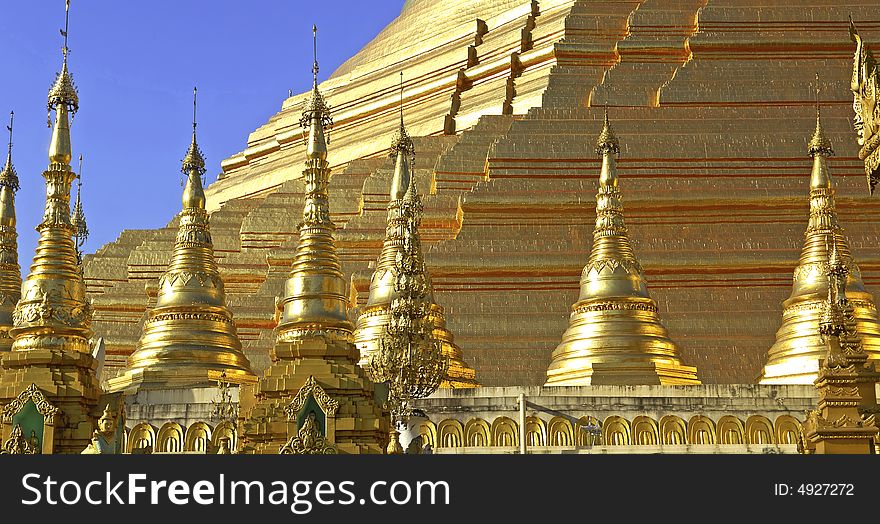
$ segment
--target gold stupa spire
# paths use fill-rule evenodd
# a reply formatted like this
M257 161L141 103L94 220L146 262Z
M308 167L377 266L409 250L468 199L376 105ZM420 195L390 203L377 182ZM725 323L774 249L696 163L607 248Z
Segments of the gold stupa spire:
M402 213L404 200L408 198L420 201L416 188L414 177L415 148L412 140L405 128L403 116L403 74L401 71L401 93L399 130L392 141L390 157L394 160L394 170L390 187L386 232L386 236L371 279L369 298L357 321L354 340L360 351L360 364L367 367L371 356L378 348L390 319L391 302L399 295L395 289L396 273L395 261L401 252L405 240L404 229L408 219ZM446 326L444 309L434 301L430 276L426 273L429 308L427 318L432 327L432 336L440 341L443 352L449 357L449 367L446 379L442 382L441 387L476 387L475 372L463 359L461 349L455 344L453 335ZM418 259L423 260L420 238L416 235L414 248Z
M252 382L256 378L247 359L243 353L231 312L226 305L224 286L214 255L202 178L206 170L204 158L196 140L196 92L194 88L192 142L182 162L181 170L187 177L182 197L182 211L179 216L179 226L172 257L167 270L159 280L156 305L149 313L135 352L129 358L127 371L109 382L112 391L135 387L153 389L166 389L208 386L222 373L229 382Z
M12 161L12 155L14 112L10 112L10 123L7 127L9 134L8 150L6 162L0 174L0 351L7 351L11 349L12 341L9 331L13 326L13 312L21 294L21 272L18 260L17 231L16 226L15 194L19 188L19 180Z
M354 327L348 317L348 300L346 292L346 283L342 272L333 237L335 226L330 218L328 191L330 171L327 155L326 128L332 125L330 110L318 88L317 78L319 67L316 54L313 69L313 89L302 116L301 124L306 131L307 154L306 167L303 173L306 189L306 195L300 228L300 241L295 254L290 274L284 289L284 296L277 302L282 311L277 330L277 341L289 341L313 332L319 332L349 340ZM313 26L313 33L316 42L317 28Z
M72 154L70 135L70 120L79 108L78 94L68 67L69 1L66 10L62 67L48 94L47 109L55 114L49 150L49 168L42 174L46 180L47 196L43 220L36 228L40 235L30 272L22 287L21 299L14 312L15 326L11 331L14 337L13 350L44 349L60 349L88 353L92 311L85 294L85 289L73 236L75 232L70 220L70 200L71 186L76 177L70 165Z
M641 267L633 252L627 234L616 166L616 157L619 153L619 143L611 128L606 109L603 128L597 142L597 152L602 158L592 250L581 277L579 299L572 309L569 327L563 335L561 343L553 352L546 385L635 384L699 384L695 368L684 366L679 358L677 349L657 315L657 305L649 296Z
M376 403L374 386L358 363L358 351L352 340L353 325L348 317L348 295L333 236L335 227L330 218L328 189L330 170L327 158L327 129L332 123L328 106L318 88L317 75L319 69L316 57L313 68L313 90L301 118L306 148L306 165L303 174L306 190L299 241L282 296L276 299L276 315L280 315L271 355L272 363L253 390L252 402L242 401L242 420L269 420L268 425L241 425L240 434L247 445L245 449L256 453L303 452L302 446L292 444L307 427L304 422L311 408L308 403L299 405L297 414L291 412L291 399L314 394L314 398L321 398L317 391L337 405L333 429L329 423L323 429L323 436L330 438L337 452L346 454L381 453L383 438L388 435L387 420ZM312 26L316 50L317 28Z
M864 350L871 359L880 359L880 321L873 297L866 291L859 269L852 257L843 229L839 223L835 207L835 188L826 160L835 153L822 127L817 98L816 129L808 144L808 150L813 159L810 181L810 215L799 263L794 272L792 294L783 304L782 324L776 334L776 341L769 350L766 364L759 379L761 383L782 383L811 384L817 377L820 359L824 358L826 347L818 331L828 293L829 279L827 271L831 249L847 267L846 297L854 332L860 336Z
M83 208L81 198L82 188L83 160L83 156L79 155L79 171L77 177L77 193L75 203L71 215L71 223L74 228L74 235L79 263L82 264L82 248L88 237L89 233Z

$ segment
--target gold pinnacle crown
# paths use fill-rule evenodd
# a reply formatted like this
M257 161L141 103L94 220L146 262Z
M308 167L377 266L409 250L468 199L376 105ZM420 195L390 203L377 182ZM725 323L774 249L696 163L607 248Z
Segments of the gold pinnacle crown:
M12 145L14 116L14 112L10 112L10 122L7 128L9 133L8 152L6 162L0 174L0 186L5 186L10 188L16 192L19 188L19 180L15 169L12 162Z
M618 139L611 128L608 116L607 107L604 113L604 124L597 140L597 154L601 155L606 152L610 152L615 154L619 154L619 143Z
M56 76L55 80L48 93L48 101L47 106L49 111L60 105L66 106L71 113L77 113L79 100L77 90L67 66L67 62L69 51L68 42L69 20L69 9L70 5L68 0L66 4L65 25L65 29L60 32L64 38L64 44L62 48L63 57L64 57L61 71Z
M185 175L194 170L197 171L201 176L206 170L204 157L197 142L196 133L197 124L196 117L197 89L195 86L193 92L193 104L192 141L182 162L181 170Z
M819 76L817 72L816 77L816 129L811 139L808 144L809 155L814 156L820 154L826 156L832 156L834 153L831 142L825 134L821 124L821 120L819 100Z

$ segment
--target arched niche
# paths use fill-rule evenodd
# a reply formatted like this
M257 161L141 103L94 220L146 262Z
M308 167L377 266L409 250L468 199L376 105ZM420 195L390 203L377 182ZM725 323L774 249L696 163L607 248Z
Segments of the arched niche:
M207 453L209 444L211 440L212 431L210 426L204 422L200 421L192 424L186 431L184 445L184 451L189 452L194 452Z
M797 444L802 428L800 421L789 415L782 415L777 418L775 423L776 431L777 444L783 445L786 444Z
M491 441L489 424L484 420L480 418L469 419L464 428L466 446L473 447L489 447Z
M430 420L423 420L419 426L419 431L422 438L423 447L429 445L430 445L432 449L437 447L437 426Z
M492 445L496 447L514 447L519 446L518 426L513 420L507 417L499 417L494 420L491 427L492 437Z
M721 444L728 445L742 445L746 443L745 438L745 431L742 421L735 417L727 415L720 418L716 425L716 441Z
M652 418L645 416L637 416L632 423L632 432L634 444L645 446L654 446L659 444L659 435L657 423Z
M586 446L601 445L602 441L602 422L594 416L586 415L579 418L576 423L574 429L576 440L576 446ZM587 427L598 428L595 432L588 431Z
M746 422L746 438L748 444L763 445L770 445L775 444L774 432L772 424L767 417L755 415L748 418Z
M128 433L127 445L126 449L128 453L151 453L156 450L157 432L155 427L148 423L142 422L134 426Z
M160 429L157 436L157 444L155 450L158 453L181 453L184 448L184 431L181 425L175 422L166 422Z
M677 416L672 415L668 415L661 418L660 423L660 434L663 445L683 445L687 444L687 429L684 420Z
M528 416L525 421L526 426L525 428L526 442L527 446L547 446L547 436L546 425L544 421L538 417L534 416Z
M237 433L235 424L228 420L224 420L215 427L211 435L211 441L213 449L217 449L220 448L220 443L222 439L227 439L229 448L232 452L237 449Z
M437 429L438 437L438 447L447 448L455 448L462 447L463 443L463 427L459 421L454 419L447 419L440 422Z
M572 424L568 419L557 416L551 419L548 425L549 446L569 447L574 445L574 437Z
M605 444L609 446L626 446L631 445L631 429L629 421L622 417L618 416L609 416L605 421L603 425L602 432Z
M698 415L691 418L688 424L688 439L690 444L695 445L714 445L716 441L715 423L706 416Z

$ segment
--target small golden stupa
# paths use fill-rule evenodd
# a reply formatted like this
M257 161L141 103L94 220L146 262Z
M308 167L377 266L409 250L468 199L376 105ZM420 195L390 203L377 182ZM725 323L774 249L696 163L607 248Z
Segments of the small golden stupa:
M12 344L12 338L8 332L13 326L13 312L17 303L21 296L21 272L18 260L17 232L16 225L15 194L19 187L19 180L12 162L12 138L14 113L10 114L8 153L5 165L0 173L0 351L10 351Z
M227 308L223 283L215 260L202 182L205 171L205 161L196 140L196 124L194 115L192 141L180 168L187 178L183 194L179 226L171 261L164 275L160 278L156 305L148 314L136 351L129 358L126 373L109 381L110 391L128 390L132 388L163 389L209 386L222 374L225 381L236 383L251 382L256 378L242 350L231 311Z
M839 223L835 208L835 188L826 160L834 154L832 144L823 131L817 108L816 128L808 146L809 153L814 158L810 181L810 216L800 260L794 272L792 294L783 304L782 324L776 333L776 340L768 352L767 362L759 379L760 383L797 384L811 384L816 380L819 369L819 360L825 357L827 349L818 331L828 289L827 269L829 262L829 245L834 248L847 267L846 297L855 326L855 331L861 338L863 348L870 359L880 359L880 321L872 295L866 291L859 268L852 257L843 229Z
M398 295L394 288L396 278L395 269L395 260L404 242L403 225L407 220L401 214L401 204L414 176L415 147L405 127L401 100L400 127L392 143L391 156L396 161L391 183L388 208L386 235L371 280L368 300L357 321L354 333L354 341L360 352L360 366L367 366L371 355L377 350L390 320L390 305ZM461 349L455 344L453 335L446 325L444 309L434 301L433 291L428 277L430 307L428 317L433 327L432 334L441 344L443 352L450 360L447 378L441 383L441 387L464 388L478 386L474 370L464 361ZM421 241L417 238L415 247L421 259Z
M331 220L328 188L330 175L325 127L332 125L330 110L318 88L318 65L316 56L313 68L313 88L300 122L308 132L306 139L306 167L303 173L306 189L299 241L283 294L276 303L280 313L275 344L271 352L272 364L252 390L243 388L241 401L243 453L277 454L288 439L302 430L302 421L291 421L285 412L299 395L326 398L328 403L338 403L332 414L325 410L326 420L318 432L341 454L380 454L387 434L387 421L376 402L374 386L358 363L359 353L353 342L353 326L348 316L348 296L333 234L335 226ZM313 394L320 387L321 394Z
M602 156L596 211L597 216L591 253L580 280L580 297L572 308L569 326L563 335L561 344L553 351L551 363L547 371L546 386L564 386L602 384L648 385L652 384L675 385L699 384L696 369L682 364L675 344L669 339L666 328L659 319L657 305L648 293L642 269L631 248L624 219L615 158L619 153L619 142L611 129L606 110L603 128L597 142L597 153Z

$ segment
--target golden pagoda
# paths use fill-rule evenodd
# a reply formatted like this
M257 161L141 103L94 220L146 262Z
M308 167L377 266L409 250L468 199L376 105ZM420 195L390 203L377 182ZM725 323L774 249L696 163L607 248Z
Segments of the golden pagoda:
M847 307L852 309L851 320L869 359L880 359L880 320L872 295L866 291L859 268L852 256L835 208L835 186L828 167L828 158L834 154L833 148L822 127L817 103L816 129L808 145L809 154L814 158L810 179L810 215L799 263L794 272L791 296L783 303L782 324L776 334L776 340L770 349L759 382L766 384L810 384L816 380L820 361L828 350L818 331L829 283L826 269L829 263L828 245L835 249L848 268L846 288Z
M91 415L101 393L95 374L98 362L92 355L90 346L92 310L89 303L73 237L74 229L70 220L71 186L76 177L71 167L70 117L79 109L78 95L68 68L67 22L64 29L63 64L48 94L48 110L55 113L49 152L49 167L43 174L46 181L46 201L43 219L37 227L39 238L30 272L21 287L21 298L13 312L14 326L9 332L13 338L12 351L3 353L0 374L0 399L10 400L28 391L41 395L62 414L61 421L55 424L53 449L57 452L79 452L90 441L93 419ZM69 1L66 17L69 22Z
M649 295L641 267L632 250L625 225L616 162L620 149L618 140L611 129L606 109L603 128L597 142L597 152L602 158L592 250L581 277L579 298L572 308L569 326L552 355L552 360L547 372L546 386L559 386L613 384L646 385L652 384L673 385L699 384L696 368L683 365L675 344L669 339L666 328L659 319L657 305Z
M196 140L195 91L192 141L182 163L181 170L187 178L182 197L182 209L173 254L167 270L160 279L156 306L149 312L137 349L129 358L127 370L124 374L109 381L110 392L134 388L167 389L208 386L221 375L225 381L234 383L251 382L255 377L248 360L242 352L232 313L226 305L224 286L215 260L202 181L205 170L205 161Z
M389 196L386 235L370 282L369 297L358 318L354 333L354 341L360 352L360 366L368 366L370 357L378 348L390 319L391 302L398 296L395 286L396 276L395 261L401 251L404 240L403 229L406 219L400 211L404 196L414 181L415 149L414 144L405 127L403 117L403 89L401 72L400 127L392 142L391 156L395 161ZM432 334L441 344L443 353L449 357L449 367L446 379L441 383L441 387L461 388L478 386L474 370L463 360L462 351L455 343L453 335L446 325L444 309L435 302L429 275L426 275L428 288L429 313L428 318L432 326ZM414 249L418 258L422 258L421 240L416 236Z
M387 419L382 414L374 398L374 386L358 363L359 352L353 341L353 326L348 316L348 295L334 240L335 225L330 218L328 186L330 172L325 128L332 125L329 108L318 88L317 76L319 69L315 50L312 92L303 112L300 123L307 132L306 167L303 173L306 189L299 241L282 297L275 302L280 314L274 347L271 352L272 364L254 389L252 400L242 390L242 438L245 452L278 453L282 446L289 452L304 452L301 444L293 445L292 440L304 431L318 431L307 440L325 442L328 450L341 453L381 453L387 430ZM321 410L318 423L312 423L309 411Z
M5 165L0 173L0 352L10 350L12 345L12 338L8 332L13 326L13 312L21 294L21 272L18 260L17 231L16 226L15 194L19 188L19 180L12 162L12 142L14 118L14 112L10 112L8 153Z

